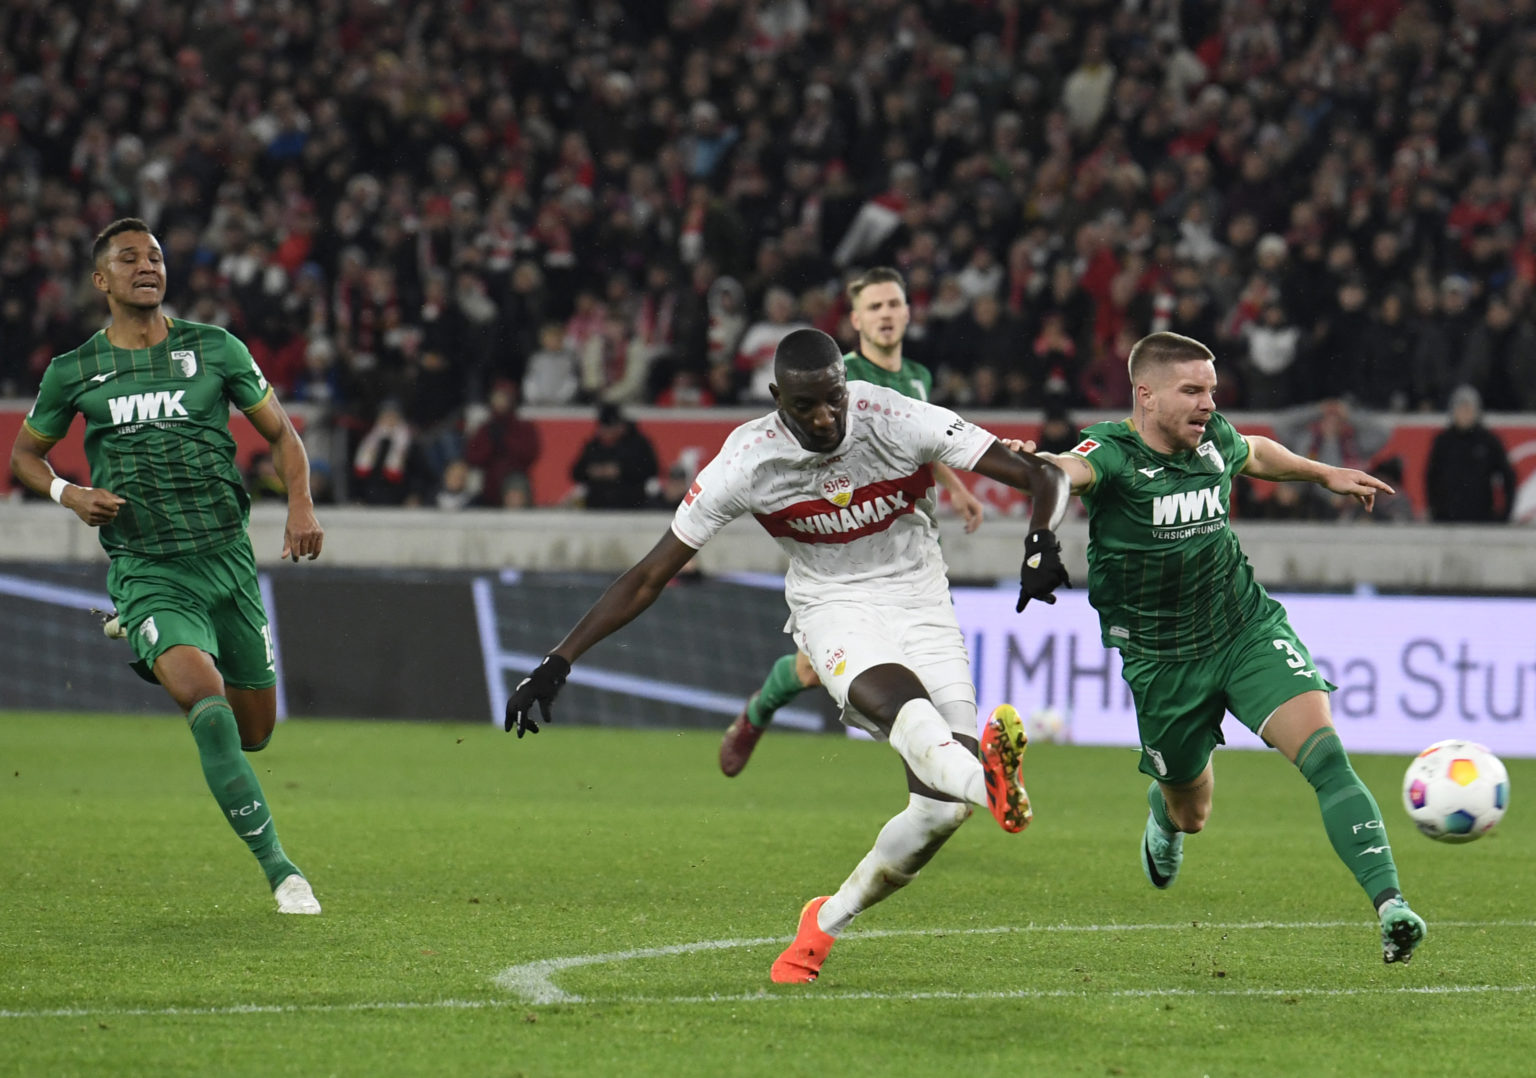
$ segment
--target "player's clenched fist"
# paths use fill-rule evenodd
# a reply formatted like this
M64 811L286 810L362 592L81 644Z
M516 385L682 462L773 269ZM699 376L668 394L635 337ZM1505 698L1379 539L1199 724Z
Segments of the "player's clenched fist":
M1060 556L1061 547L1053 532L1048 529L1040 529L1028 534L1025 545L1025 557L1020 574L1020 593L1015 612L1021 612L1032 598L1050 604L1055 604L1054 589L1071 584Z
M533 718L532 709L536 701L545 723L552 721L550 706L570 673L570 663L561 656L551 653L526 677L516 686L508 700L505 711L504 730L510 732L515 728L519 739L526 733L538 733L540 728Z
M124 499L108 490L72 485L65 488L59 503L72 510L87 524L96 527L109 523L118 515L119 508L126 503Z

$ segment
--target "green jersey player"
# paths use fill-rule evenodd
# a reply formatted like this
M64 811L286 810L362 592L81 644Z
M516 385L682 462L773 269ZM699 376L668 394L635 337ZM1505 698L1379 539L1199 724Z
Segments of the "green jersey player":
M850 321L859 339L858 349L843 356L847 380L873 383L926 403L931 396L933 374L923 365L903 356L902 346L910 318L903 276L891 267L873 267L849 283ZM720 768L727 777L737 775L746 765L760 737L772 721L775 712L803 692L820 684L807 656L798 652L777 659L760 689L751 695L742 711L727 729L720 751ZM974 532L983 520L983 506L951 468L939 463L934 466L935 478L949 494L952 504L963 520L966 533Z
M275 658L247 529L248 504L228 427L230 404L237 406L270 444L289 502L282 554L295 560L319 555L324 535L313 514L304 444L244 345L222 328L170 319L161 311L167 280L161 247L142 219L123 218L107 226L93 243L93 285L106 296L111 322L78 348L53 359L12 449L12 470L29 489L48 495L95 528L110 559L106 585L141 668L164 686L186 716L209 787L230 825L256 856L282 913L320 914L312 888L281 847L262 786L243 755L266 747L276 724ZM46 457L79 412L86 420L85 445L92 485L76 486L57 476Z
M1183 834L1201 831L1210 812L1213 790L1212 752L1223 740L1220 725L1227 711L1292 761L1316 790L1328 839L1377 909L1385 962L1407 962L1426 929L1404 900L1380 811L1372 794L1353 770L1331 721L1327 683L1278 604L1257 582L1228 519L1232 479L1240 473L1262 479L1311 481L1336 494L1356 496L1369 510L1377 494L1393 494L1392 487L1366 473L1302 458L1267 437L1241 435L1213 407L1217 380L1212 351L1195 339L1160 331L1135 344L1127 364L1134 391L1134 415L1128 420L1092 425L1075 448L1056 459L1089 510L1089 599L1100 615L1104 644L1122 651L1123 671L1135 703L1150 810L1140 846L1142 869L1155 888L1171 886L1181 865Z

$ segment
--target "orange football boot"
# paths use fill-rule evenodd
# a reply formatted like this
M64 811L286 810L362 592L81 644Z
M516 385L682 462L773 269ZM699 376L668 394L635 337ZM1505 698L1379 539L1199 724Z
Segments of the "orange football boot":
M803 907L795 939L772 965L770 975L773 983L810 983L818 978L820 969L836 939L820 929L817 918L820 910L831 896L821 896L811 900Z
M1004 704L995 708L987 720L981 739L981 759L984 769L990 812L1006 832L1017 833L1027 827L1032 817L1030 802L1020 777L1020 761L1027 745L1027 736L1018 712L1010 705Z

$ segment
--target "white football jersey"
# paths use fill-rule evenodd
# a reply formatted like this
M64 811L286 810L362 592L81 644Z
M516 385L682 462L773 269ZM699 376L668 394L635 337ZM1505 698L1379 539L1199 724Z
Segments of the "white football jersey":
M866 382L848 382L849 403L845 438L830 454L805 451L775 412L734 429L712 461L700 472L676 511L671 529L682 542L698 549L734 518L751 513L790 556L785 595L792 612L815 603L867 600L898 604L948 601L946 570L940 551L931 493L934 461L969 471L996 438L948 410Z

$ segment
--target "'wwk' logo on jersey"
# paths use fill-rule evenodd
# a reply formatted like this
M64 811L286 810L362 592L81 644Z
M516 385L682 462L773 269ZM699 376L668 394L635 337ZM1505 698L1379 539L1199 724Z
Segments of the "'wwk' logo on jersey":
M1153 499L1153 526L1163 526L1177 523L1183 524L1223 515L1225 511L1221 503L1219 487L1214 487L1159 496Z
M176 417L187 418L188 414L181 402L186 390L179 390L174 392L164 391L137 393L111 398L108 402L113 425L118 425Z

